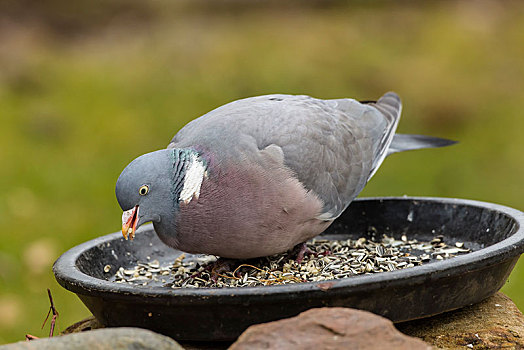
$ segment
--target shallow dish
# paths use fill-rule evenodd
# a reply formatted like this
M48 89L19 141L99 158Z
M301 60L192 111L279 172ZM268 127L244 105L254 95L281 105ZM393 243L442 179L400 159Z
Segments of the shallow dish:
M398 238L404 234L411 239L429 240L436 235L443 235L446 243L464 242L473 252L448 259L406 269L320 282L312 282L273 286L236 288L192 288L174 289L166 287L117 284L109 280L120 267L126 267L149 258L162 262L173 261L181 253L166 246L158 239L150 224L138 230L134 241L125 241L119 232L100 237L70 249L55 262L53 269L57 281L65 288L77 294L98 320L107 326L132 326L150 329L170 336L178 340L218 341L234 340L250 325L293 316L312 307L341 306L367 310L399 322L430 316L478 302L498 291L503 285L524 249L524 215L521 211L496 204L460 199L404 197L398 198L367 198L356 200L323 235L326 239L341 239L366 237L371 230Z

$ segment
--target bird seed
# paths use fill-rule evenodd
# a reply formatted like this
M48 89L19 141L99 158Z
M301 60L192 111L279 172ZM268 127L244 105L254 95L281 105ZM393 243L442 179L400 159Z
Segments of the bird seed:
M233 268L223 268L222 259L217 260L215 256L203 255L187 258L183 252L173 262L161 264L157 259L144 262L138 262L133 266L120 267L110 280L116 283L125 283L137 286L162 286L168 288L197 288L250 287L321 281L353 277L358 275L388 272L418 266L432 262L451 258L457 255L470 252L463 242L457 242L449 246L445 243L443 235L439 235L427 242L409 239L403 234L399 240L385 235L380 241L365 238L340 240L315 239L307 243L308 253L300 263L291 253L284 253L271 256L243 261L235 261ZM110 266L106 265L103 272L109 272Z

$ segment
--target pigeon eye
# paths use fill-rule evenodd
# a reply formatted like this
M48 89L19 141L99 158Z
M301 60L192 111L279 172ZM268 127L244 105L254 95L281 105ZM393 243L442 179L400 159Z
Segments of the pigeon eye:
M146 185L142 185L139 189L139 194L142 196L146 195L149 191L149 187Z

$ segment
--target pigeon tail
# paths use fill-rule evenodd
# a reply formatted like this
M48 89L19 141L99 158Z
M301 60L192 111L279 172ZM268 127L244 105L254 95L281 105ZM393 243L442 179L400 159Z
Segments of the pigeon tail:
M405 151L421 149L430 148L436 148L448 146L455 144L457 141L441 138L429 136L422 135L404 134L395 134L387 152L388 157L391 154Z

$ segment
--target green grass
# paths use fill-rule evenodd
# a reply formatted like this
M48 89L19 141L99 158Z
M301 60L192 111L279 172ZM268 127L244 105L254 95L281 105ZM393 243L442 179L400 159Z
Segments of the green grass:
M361 195L366 196L404 195L457 197L490 201L522 209L524 203L522 151L524 147L522 110L524 99L524 5L486 4L479 6L438 2L427 7L382 3L380 7L346 6L226 11L170 10L171 6L161 3L167 8L153 21L109 25L66 38L52 34L37 26L15 25L1 35L0 62L0 189L0 267L0 344L23 339L25 333L46 336L40 327L48 308L46 287L52 290L60 316L60 329L90 314L78 299L55 283L50 266L62 252L82 242L119 229L121 212L114 196L114 184L122 168L137 155L164 147L182 125L215 107L239 98L273 92L302 93L324 98L349 97L372 99L391 89L401 94L405 105L399 131L434 135L457 139L461 143L448 149L411 152L389 158ZM503 290L524 310L524 263L519 263Z

